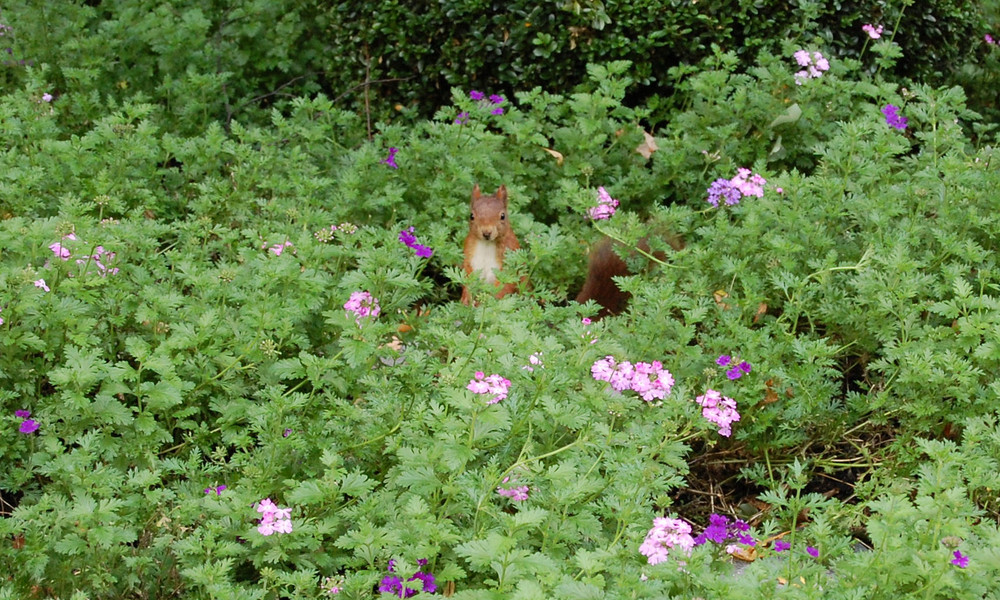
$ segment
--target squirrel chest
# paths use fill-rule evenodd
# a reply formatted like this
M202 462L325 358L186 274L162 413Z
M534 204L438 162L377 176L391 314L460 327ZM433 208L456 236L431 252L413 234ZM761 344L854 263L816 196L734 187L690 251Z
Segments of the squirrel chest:
M490 284L495 284L497 281L496 272L502 268L499 252L499 248L496 240L489 241L478 239L471 242L471 252L469 258L469 263L472 272L477 272L483 281Z

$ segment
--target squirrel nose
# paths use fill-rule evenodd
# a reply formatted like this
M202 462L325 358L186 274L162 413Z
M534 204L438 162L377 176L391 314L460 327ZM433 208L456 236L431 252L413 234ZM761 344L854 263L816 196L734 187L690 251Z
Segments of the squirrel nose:
M484 240L488 241L492 238L493 234L493 232L489 231L483 231L482 234Z

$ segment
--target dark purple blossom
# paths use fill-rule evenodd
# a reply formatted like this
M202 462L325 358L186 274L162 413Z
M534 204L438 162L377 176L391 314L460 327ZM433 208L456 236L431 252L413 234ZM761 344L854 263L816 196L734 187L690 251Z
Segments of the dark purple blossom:
M471 90L469 94L471 99L476 101L483 100L485 96L485 93L475 90Z
M790 543L781 539L777 539L774 544L774 548L775 552L782 552L790 549L791 545Z
M469 111L464 111L459 113L457 117L454 121L454 124L464 125L467 121L469 116Z
M424 258L430 258L433 254L433 250L429 247L418 243L414 231L414 227L412 226L401 231L398 238L403 244L415 251L416 256Z
M382 160L381 163L389 166L394 169L398 169L398 166L395 161L395 156L399 150L394 147L389 147L389 154L387 158Z
M819 556L819 550L816 548L811 546L807 546L806 551L808 554L814 558L818 558Z
M27 419L21 423L19 428L19 432L26 434L30 434L35 432L39 427L39 423L32 419Z
M960 550L955 550L953 554L954 558L951 560L951 564L963 569L967 567L969 563L969 557L961 553Z
M899 107L889 104L882 109L882 112L885 117L887 124L901 131L906 130L908 119L898 114Z
M18 418L26 418L30 417L32 411L28 410L15 410L15 416Z

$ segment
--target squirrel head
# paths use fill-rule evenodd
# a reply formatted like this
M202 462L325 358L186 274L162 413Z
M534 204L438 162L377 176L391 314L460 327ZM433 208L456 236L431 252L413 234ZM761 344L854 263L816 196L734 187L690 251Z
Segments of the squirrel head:
M494 194L483 195L477 183L472 192L470 210L470 233L477 235L485 241L494 241L504 236L509 227L507 216L508 197L505 186L501 185Z

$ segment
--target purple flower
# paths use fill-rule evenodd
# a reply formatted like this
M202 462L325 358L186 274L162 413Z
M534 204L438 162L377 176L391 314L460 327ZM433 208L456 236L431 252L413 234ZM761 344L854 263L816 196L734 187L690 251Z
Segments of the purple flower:
M287 438L288 437L293 433L293 430L290 428L285 428L283 432L283 437Z
M716 364L720 366L728 366L731 361L731 356L727 355L720 355L716 360Z
M42 289L46 292L49 292L50 290L49 286L48 286L43 278L35 281L32 283L37 287Z
M816 548L811 546L807 546L806 551L808 554L814 558L818 558L819 556L819 550Z
M899 108L893 105L889 104L882 109L882 112L885 117L887 124L901 131L906 130L908 119L899 115L898 112Z
M471 90L469 94L469 95L471 99L476 101L483 100L485 96L482 92L475 90Z
M739 369L745 374L747 374L751 372L751 364L745 361L741 361L738 366Z
M961 554L960 550L955 550L953 556L955 557L951 560L951 564L963 569L967 567L969 563L969 557Z
M494 104L498 105L503 103L505 99L501 96L494 94L489 96L489 100Z
M742 195L739 189L728 179L719 178L712 183L707 191L708 196L707 201L714 207L718 207L720 199L727 205L733 205L738 204Z
M49 103L53 100L53 96L49 93L44 93L42 96L42 100L47 103Z
M18 418L26 418L30 417L32 411L28 410L15 410L15 416Z
M501 107L497 107L491 111L491 114L496 115L503 115L505 110Z
M213 492L218 496L221 496L221 492L225 490L227 487L225 484L213 487L205 488L204 493L209 494Z
M984 39L987 44L1000 45L1000 42L998 42L989 34L985 34Z
M34 432L39 428L39 424L35 420L31 419L26 419L28 420L23 421L19 428L19 431L24 434L30 434Z
M387 575L382 579L378 588L379 592L388 593L402 597L404 596L402 581L399 577L392 575Z
M380 162L389 166L394 169L398 169L398 166L395 161L395 156L399 150L394 147L390 147L388 157Z
M781 539L777 539L774 544L774 552L782 552L791 548L791 544Z
M415 251L416 256L424 258L430 258L433 254L433 250L426 246L419 244L414 233L414 227L412 226L407 229L402 230L399 235L399 241Z
M410 581L420 580L423 588L422 591L428 593L434 593L437 588L434 574L417 571L412 577L407 580Z
M469 112L465 111L459 113L457 117L454 121L454 124L464 125L467 121L469 116Z

